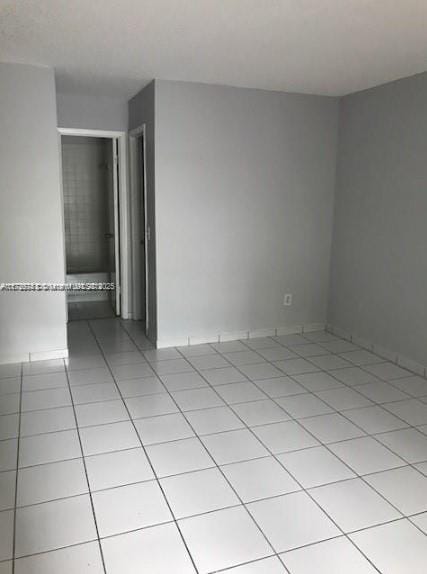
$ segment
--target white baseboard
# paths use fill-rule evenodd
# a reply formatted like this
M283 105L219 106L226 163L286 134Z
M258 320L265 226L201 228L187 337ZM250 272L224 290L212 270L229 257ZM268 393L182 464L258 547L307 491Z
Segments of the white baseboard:
M156 348L162 348L186 346L240 340L251 339L263 337L281 336L283 335L317 331L318 330L325 330L326 326L324 323L313 323L304 325L294 325L282 326L274 328L268 328L252 329L229 332L224 332L216 334L180 336L162 339L158 339L156 343Z
M411 372L420 376L427 377L427 366L419 363L410 358L377 344L371 342L354 334L352 334L338 327L328 324L326 330L340 337L348 340L376 354L382 358L406 369Z
M7 355L0 355L0 365L4 364L26 362L31 362L43 360L48 360L62 358L68 358L69 354L67 349L61 349L59 350L43 351L13 354Z
M55 350L42 352L38 352L30 353L30 362L34 361L47 360L55 359L68 358L69 354L68 349L63 349L59 350Z

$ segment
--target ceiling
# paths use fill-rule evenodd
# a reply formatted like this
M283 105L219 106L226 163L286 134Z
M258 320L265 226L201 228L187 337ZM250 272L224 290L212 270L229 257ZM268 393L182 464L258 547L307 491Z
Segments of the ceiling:
M59 91L84 92L129 98L152 78L202 82L294 92L330 95L342 95L427 70L427 0L31 0L0 0L0 61L47 65L55 67Z

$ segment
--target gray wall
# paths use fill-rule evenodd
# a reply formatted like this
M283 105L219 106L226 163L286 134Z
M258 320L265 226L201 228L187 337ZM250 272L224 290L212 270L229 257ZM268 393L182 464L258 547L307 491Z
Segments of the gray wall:
M59 142L57 134L55 88L53 71L46 68L0 63L0 282L64 282L64 255L62 211L60 188ZM29 353L66 349L66 310L64 293L2 293L0 295L0 363L27 358Z
M154 81L149 84L134 97L129 101L129 130L137 128L145 123L146 143L146 176L147 180L146 184L147 196L147 222L152 231L151 235L151 239L148 243L148 266L149 270L148 289L149 325L148 336L154 343L157 338L157 298L156 275L156 247L155 224L155 88L155 83ZM140 221L140 210L139 206L132 205L132 220L135 228ZM139 211L135 215L135 209Z
M422 74L346 97L341 101L339 147L336 189L335 222L329 314L329 323L427 366L427 189L427 74Z
M127 100L123 98L114 98L97 95L72 93L65 93L57 92L58 121L58 127L65 128L86 129L120 131L126 131L128 122L128 107Z
M338 100L333 98L287 94L247 89L156 80L155 101L156 133L156 204L158 341L170 341L189 336L204 336L223 332L325 322L326 318L332 224L338 109ZM283 307L284 293L293 293L293 307Z

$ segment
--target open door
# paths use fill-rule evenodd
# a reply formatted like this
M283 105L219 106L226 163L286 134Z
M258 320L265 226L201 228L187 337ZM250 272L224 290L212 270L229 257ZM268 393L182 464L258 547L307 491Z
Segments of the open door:
M139 170L139 198L140 208L139 212L140 216L140 253L139 257L140 261L141 279L140 286L141 284L141 319L145 321L145 329L148 333L149 322L148 305L148 254L149 228L147 224L147 208L146 185L146 172L145 149L145 135L143 131L137 141L137 150Z
M109 277L110 282L115 284L115 290L110 292L111 303L116 315L120 317L121 309L120 269L120 235L119 218L120 214L119 209L119 190L118 157L118 143L117 139L112 139L112 149L110 166L111 172L111 191L108 195L108 225L109 229L106 235L106 240L108 241Z

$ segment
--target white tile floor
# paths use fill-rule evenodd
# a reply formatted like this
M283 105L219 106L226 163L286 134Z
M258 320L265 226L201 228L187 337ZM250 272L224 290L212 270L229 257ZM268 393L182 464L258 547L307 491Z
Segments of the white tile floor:
M427 561L427 381L354 345L323 332L170 349L154 350L145 337L140 324L110 318L70 323L70 359L0 366L0 574L120 574L155 573L306 574L425 574Z

